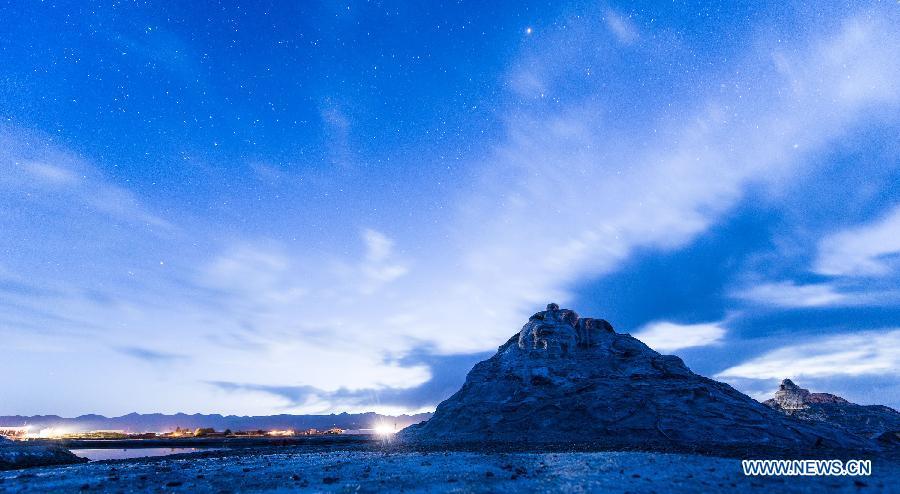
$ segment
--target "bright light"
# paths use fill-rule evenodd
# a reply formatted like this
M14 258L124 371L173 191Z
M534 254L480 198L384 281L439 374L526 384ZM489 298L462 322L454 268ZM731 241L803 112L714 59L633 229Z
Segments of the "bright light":
M60 428L54 428L49 428L40 429L38 432L29 432L25 437L32 438L55 439L62 438L66 434L70 432Z
M379 435L389 435L393 434L397 432L394 427L386 424L376 425L374 429L374 432Z
M291 430L273 430L268 432L268 435L273 436L293 436L295 431Z

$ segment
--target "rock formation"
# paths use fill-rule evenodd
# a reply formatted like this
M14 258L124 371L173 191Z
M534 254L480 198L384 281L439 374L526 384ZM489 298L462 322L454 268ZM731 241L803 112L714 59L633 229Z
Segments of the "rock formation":
M401 440L424 443L580 443L599 448L629 448L663 450L704 450L716 453L762 451L869 450L873 443L824 425L805 423L780 414L723 383L692 373L678 357L659 354L629 335L616 333L606 320L581 318L574 312L550 303L545 311L534 314L521 330L500 347L493 357L474 366L461 389L438 406L431 420L410 427L400 433Z
M12 441L0 436L0 470L5 470L38 466L81 463L88 460L78 457L66 449L58 445L29 442Z
M767 401L766 404L771 406L776 405L783 410L796 410L808 408L809 404L849 404L848 401L838 396L826 393L811 393L806 389L799 387L789 379L784 379L781 384L773 399Z
M799 387L789 379L784 379L773 399L767 400L763 403L778 411L795 418L809 422L829 424L866 438L877 438L885 442L897 442L900 431L900 413L889 407L881 405L858 405L836 395L825 393L811 393L806 389Z

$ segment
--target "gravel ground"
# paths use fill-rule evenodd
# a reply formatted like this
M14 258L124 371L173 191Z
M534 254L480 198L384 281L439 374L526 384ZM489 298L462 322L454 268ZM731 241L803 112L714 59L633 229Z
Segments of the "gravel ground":
M816 493L823 492L847 492L858 493L899 492L900 465L886 461L873 463L873 475L868 477L744 477L739 460L688 455L628 452L576 453L517 453L328 451L320 452L282 449L225 454L205 453L148 459L97 462L89 464L0 472L0 493L33 492L200 492L204 493L309 491L317 492L594 492L669 493L723 492L734 493L757 491Z

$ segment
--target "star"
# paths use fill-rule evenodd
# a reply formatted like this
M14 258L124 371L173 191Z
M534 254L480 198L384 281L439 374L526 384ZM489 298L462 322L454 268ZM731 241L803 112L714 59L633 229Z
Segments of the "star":
M526 30L525 29L527 35L531 35L533 32L533 31L532 27L527 27Z

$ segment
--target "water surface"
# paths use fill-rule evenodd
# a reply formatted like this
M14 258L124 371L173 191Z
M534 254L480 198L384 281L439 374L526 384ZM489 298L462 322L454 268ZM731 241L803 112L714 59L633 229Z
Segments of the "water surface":
M135 458L161 456L184 453L190 453L200 451L209 451L221 449L222 448L202 448L178 447L176 448L141 448L119 449L112 448L106 449L97 448L95 449L72 449L71 452L78 456L86 458L92 461Z

